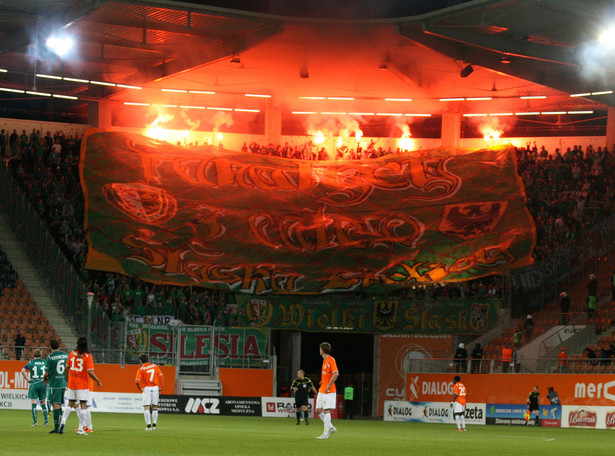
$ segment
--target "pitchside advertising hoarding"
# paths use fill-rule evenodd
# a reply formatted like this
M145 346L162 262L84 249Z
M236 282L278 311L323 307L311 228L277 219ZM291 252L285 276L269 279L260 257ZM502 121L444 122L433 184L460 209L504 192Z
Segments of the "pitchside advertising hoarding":
M492 404L525 404L530 391L537 385L540 393L540 403L545 404L548 387L553 387L559 396L561 404L583 406L602 406L615 408L615 379L610 375L588 374L567 375L549 374L460 374L462 383L467 387L468 399L474 402ZM450 401L453 394L453 381L454 373L446 374L418 374L406 374L405 399L411 402L429 402Z
M262 416L267 417L295 417L296 410L294 398L284 397L262 397ZM314 417L314 406L315 402L313 398L309 398L308 409L310 418Z
M450 402L418 402L396 401L385 401L384 406L384 421L402 421L431 423L450 424L454 424L453 411ZM466 407L465 416L466 424L475 425L486 425L485 419L486 415L485 404L468 403Z
M142 394L136 393L113 393L91 392L92 398L92 411L97 412L122 413L141 413L143 409L143 403ZM31 402L28 398L28 394L27 390L4 389L0 389L0 409L30 410L31 406ZM64 406L68 406L68 400L65 399ZM40 402L37 402L38 408L40 410Z
M562 427L578 428L583 429L615 429L615 405L610 407L602 406L562 406Z
M528 410L527 404L486 404L486 424L505 425L526 425L526 421L524 415ZM545 427L560 427L562 410L561 406L547 405L540 405L539 410L540 426ZM531 425L535 425L535 412L533 412L527 424Z

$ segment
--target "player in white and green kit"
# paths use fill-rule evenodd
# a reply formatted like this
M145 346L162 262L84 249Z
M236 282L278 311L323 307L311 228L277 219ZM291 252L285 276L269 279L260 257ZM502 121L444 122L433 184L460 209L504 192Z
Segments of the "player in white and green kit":
M48 426L48 412L46 404L46 385L44 380L45 368L45 362L41 357L41 352L38 348L33 351L34 358L25 365L21 372L22 376L29 382L28 398L31 399L32 404L31 407L33 422L32 426L37 426L37 400L39 401L43 412L45 426Z
M48 382L49 394L48 400L53 405L53 411L54 429L49 433L58 433L59 428L62 416L62 405L64 402L64 396L67 385L67 381L65 373L67 354L59 350L59 342L52 338L50 345L52 352L47 358L45 362L46 371L45 378Z

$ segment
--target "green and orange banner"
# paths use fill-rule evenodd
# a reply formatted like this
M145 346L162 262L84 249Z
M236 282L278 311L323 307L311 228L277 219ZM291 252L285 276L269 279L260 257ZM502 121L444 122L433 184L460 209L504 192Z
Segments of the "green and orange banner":
M90 248L86 268L129 274L150 282L203 286L251 294L288 293L318 294L331 292L360 291L381 294L400 287L467 280L530 264L536 229L525 204L525 191L516 170L515 148L508 146L472 151L450 148L387 155L376 159L349 161L303 161L224 150L209 146L193 148L175 146L139 135L89 130L82 143L81 176L86 202L86 226Z

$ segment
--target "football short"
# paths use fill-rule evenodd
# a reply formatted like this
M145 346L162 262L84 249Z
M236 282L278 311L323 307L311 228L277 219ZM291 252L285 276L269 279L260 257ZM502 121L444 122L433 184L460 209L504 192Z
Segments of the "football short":
M69 401L73 401L86 402L90 400L90 390L88 389L72 390L74 389L66 388L66 397Z
M539 410L539 405L537 404L533 404L531 403L528 408L530 412Z
M67 389L63 388L49 388L48 399L49 403L63 404L64 402L65 390Z
M295 406L298 410L301 407L310 405L307 398L297 398L296 396L295 401Z
M44 382L41 382L33 384L29 386L28 394L28 398L34 400L38 399L42 403L44 403L46 398L46 392L47 388Z
M316 409L331 410L336 408L336 392L330 393L325 393L319 392L317 396L316 403Z
M465 406L458 402L454 402L453 410L453 414L465 413Z
M159 389L157 385L152 387L147 387L143 388L143 406L158 405L159 395Z

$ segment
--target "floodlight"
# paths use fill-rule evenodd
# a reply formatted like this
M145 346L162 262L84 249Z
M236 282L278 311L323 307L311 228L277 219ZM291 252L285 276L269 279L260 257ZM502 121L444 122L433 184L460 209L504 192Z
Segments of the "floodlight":
M46 42L47 47L56 54L61 57L67 54L70 49L72 48L73 44L73 40L69 37L65 36L63 37L51 36Z

